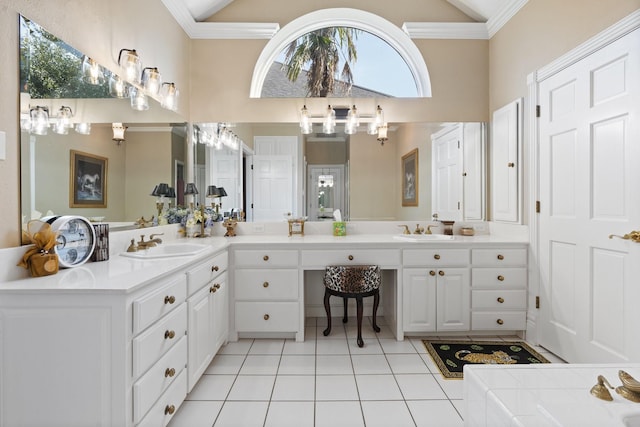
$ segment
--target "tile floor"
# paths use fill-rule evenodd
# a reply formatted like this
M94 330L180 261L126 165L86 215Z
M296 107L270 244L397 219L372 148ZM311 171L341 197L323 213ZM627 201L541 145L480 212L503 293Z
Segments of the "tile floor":
M363 324L364 348L356 347L356 320L351 318L345 326L339 318L334 319L332 334L325 338L322 333L326 325L325 318L310 318L306 320L305 342L281 339L242 339L224 346L196 385L170 423L168 427L254 427L359 426L376 427L432 426L443 427L463 426L463 381L444 379L426 351L420 338L408 338L401 342L396 341L390 329L381 318L377 320L382 332L377 334L371 329L369 317ZM562 362L541 348L535 348L552 362ZM492 337L482 336L474 339L518 340L517 337Z

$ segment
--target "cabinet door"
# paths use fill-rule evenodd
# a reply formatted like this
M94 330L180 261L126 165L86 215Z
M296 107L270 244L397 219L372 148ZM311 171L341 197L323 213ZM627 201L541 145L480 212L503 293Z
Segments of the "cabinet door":
M213 341L212 354L215 355L220 348L227 340L229 322L228 321L228 290L227 273L222 273L212 284L213 288L210 293L211 299L212 333Z
M436 269L403 269L403 322L404 330L408 332L424 332L436 330Z
M437 298L437 330L442 331L457 331L470 329L470 278L469 269L465 268L445 268L437 270L437 284L436 288Z
M210 292L210 287L206 286L188 300L188 350L188 390L191 390L205 370L213 358L212 315Z

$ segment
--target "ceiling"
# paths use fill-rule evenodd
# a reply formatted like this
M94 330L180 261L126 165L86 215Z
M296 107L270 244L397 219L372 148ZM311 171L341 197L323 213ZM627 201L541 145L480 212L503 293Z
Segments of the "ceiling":
M222 9L235 0L161 0L191 38L271 38L279 28L276 24L234 23L224 23L202 22ZM432 23L412 23L411 29L420 29L415 35L409 34L413 38L490 38L529 0L446 0L475 21L476 29L479 22L486 27L486 31L479 34L475 31L469 37L460 23L456 23L456 29L443 32L435 32L428 26ZM461 35L455 35L453 31L462 31Z

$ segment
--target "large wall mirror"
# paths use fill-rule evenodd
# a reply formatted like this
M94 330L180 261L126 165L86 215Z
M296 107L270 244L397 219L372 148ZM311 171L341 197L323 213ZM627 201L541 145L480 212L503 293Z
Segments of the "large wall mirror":
M20 107L21 129L21 208L23 225L30 220L49 215L79 215L110 223L114 226L129 226L142 217L148 219L157 214L155 200L151 194L158 183L166 183L179 188L184 185L185 167L187 160L186 125L178 113L163 107L150 96L148 109L133 110L130 96L122 99L113 96L108 80L115 75L27 18L20 17Z

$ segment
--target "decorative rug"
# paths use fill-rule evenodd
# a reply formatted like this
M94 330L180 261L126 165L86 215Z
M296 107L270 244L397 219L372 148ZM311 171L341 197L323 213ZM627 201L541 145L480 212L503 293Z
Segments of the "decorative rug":
M551 363L524 342L478 341L423 340L425 347L445 378L463 379L463 367L467 364L503 364L507 365L516 364Z

